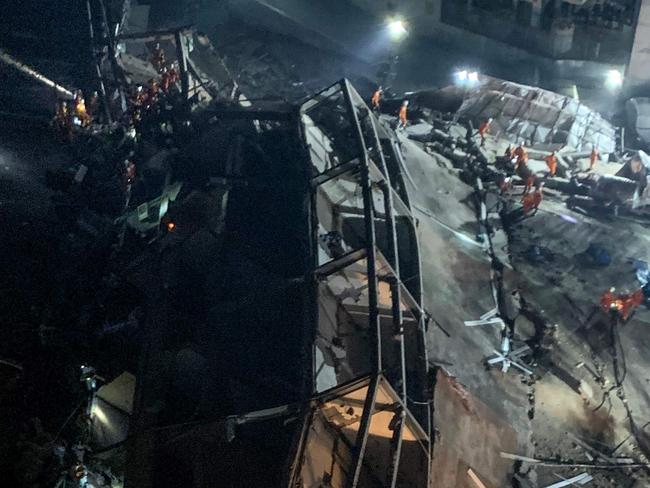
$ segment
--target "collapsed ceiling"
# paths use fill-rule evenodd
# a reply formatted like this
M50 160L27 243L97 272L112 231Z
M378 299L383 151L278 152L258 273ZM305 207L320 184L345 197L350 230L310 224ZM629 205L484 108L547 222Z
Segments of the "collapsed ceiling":
M491 132L516 143L523 141L529 147L540 149L558 150L566 147L578 151L590 151L593 145L601 155L610 154L616 149L615 128L597 113L573 98L539 88L522 85L482 75L479 86L468 91L458 112L460 116L481 121L492 118Z

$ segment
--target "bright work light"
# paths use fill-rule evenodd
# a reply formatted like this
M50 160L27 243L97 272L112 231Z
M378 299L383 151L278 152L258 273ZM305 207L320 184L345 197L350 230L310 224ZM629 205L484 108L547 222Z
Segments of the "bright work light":
M401 39L407 34L407 30L404 21L398 19L395 19L388 21L387 26L390 35L392 39L397 40Z

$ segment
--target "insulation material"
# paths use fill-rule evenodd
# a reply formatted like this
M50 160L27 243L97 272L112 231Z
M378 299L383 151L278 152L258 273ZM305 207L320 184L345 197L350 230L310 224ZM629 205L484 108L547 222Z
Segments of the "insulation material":
M573 99L550 91L483 76L480 85L468 92L459 111L459 115L473 120L477 122L492 118L491 132L507 139L514 143L522 142L533 149L550 150L557 150L568 147L576 151L590 151L593 145L604 158L615 150L615 128L597 113Z

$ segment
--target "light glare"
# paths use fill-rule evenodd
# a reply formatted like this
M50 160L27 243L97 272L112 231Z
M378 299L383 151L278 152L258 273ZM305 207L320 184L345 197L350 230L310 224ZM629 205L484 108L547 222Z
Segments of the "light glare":
M388 22L387 27L390 34L393 39L399 39L406 35L407 33L406 27L403 21L399 19L395 19Z
M614 89L621 87L623 83L623 75L620 71L615 69L612 69L607 71L606 82L607 86Z
M479 73L477 70L467 69L462 69L455 72L456 84L463 86L470 87L477 85L479 82Z

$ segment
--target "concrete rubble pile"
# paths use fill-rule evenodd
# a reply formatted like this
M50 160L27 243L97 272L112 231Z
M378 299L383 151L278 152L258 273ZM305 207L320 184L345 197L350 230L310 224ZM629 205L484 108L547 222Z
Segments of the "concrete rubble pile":
M605 157L615 151L615 130L601 115L572 98L542 89L514 83L481 75L478 87L469 89L458 112L458 116L474 120L494 118L493 133L514 143L522 141L530 148L561 151L565 146L569 151L588 152L594 147Z
M434 129L429 134L418 134L418 140L428 143L430 147L460 164L467 156L467 134L472 134L481 122L490 120L490 132L498 139L493 155L497 156L495 168L506 171L508 164L503 155L508 146L524 145L529 153L529 167L533 172L544 174L548 171L544 158L554 151L557 162L556 178L545 180L546 187L570 196L570 206L588 211L592 210L613 213L624 212L633 217L645 218L649 195L647 170L650 159L643 151L622 153L617 147L617 131L598 114L573 99L537 88L529 87L482 76L479 87L464 90L457 87L445 88L436 92L417 92L408 96L414 103L411 111L433 124ZM601 162L596 172L589 171L589 159L593 148ZM451 134L446 132L452 122L463 121L461 130L451 128ZM475 158L485 162L485 149L479 146ZM527 173L523 176L510 172L515 183L522 183ZM443 110L454 110L453 114Z

